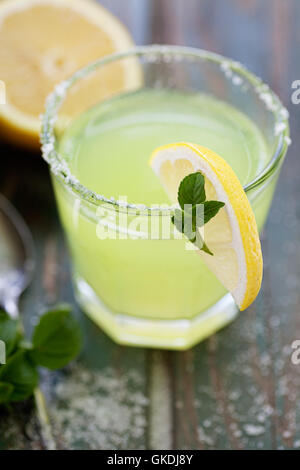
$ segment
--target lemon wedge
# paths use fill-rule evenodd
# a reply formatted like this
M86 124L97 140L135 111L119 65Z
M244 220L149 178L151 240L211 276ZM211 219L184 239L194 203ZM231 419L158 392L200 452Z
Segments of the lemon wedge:
M160 180L172 202L177 202L177 193L180 182L186 176L197 171L201 172L205 178L205 189L208 200L212 199L222 201L225 205L214 218L207 223L204 228L204 239L214 257L200 250L196 251L215 275L232 295L240 310L246 309L255 299L260 289L262 280L263 264L261 246L256 221L253 211L237 175L224 159L209 149L198 145L182 142L161 147L155 150L150 159L150 165Z
M39 133L40 127L39 116L44 110L45 99L57 83L69 76L81 67L92 61L117 51L123 51L133 46L133 42L125 27L107 10L93 0L2 0L0 4L0 78L3 89L5 85L5 104L0 104L0 131L3 137L23 146L33 148L39 148ZM66 109L68 117L80 112L80 105L94 104L93 100L95 95L99 100L115 91L128 88L139 80L137 69L129 62L125 60L107 67L100 80L95 78L85 89L84 95L76 94Z

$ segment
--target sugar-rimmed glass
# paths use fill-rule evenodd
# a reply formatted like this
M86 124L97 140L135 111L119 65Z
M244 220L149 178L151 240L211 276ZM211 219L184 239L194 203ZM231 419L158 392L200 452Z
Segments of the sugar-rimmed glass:
M146 46L100 59L75 73L70 79L58 85L48 100L41 137L44 158L49 163L60 213L70 246L74 268L74 278L77 298L85 311L111 336L120 343L169 348L186 348L206 337L226 324L236 316L237 309L230 295L225 293L218 283L214 285L210 274L204 270L196 295L194 286L197 273L192 273L191 285L178 289L179 258L170 262L170 254L176 245L177 240L151 240L140 237L123 240L102 240L97 237L97 227L104 211L114 216L126 212L128 217L125 228L119 220L111 229L117 233L128 231L128 224L137 215L151 222L154 218L170 222L173 207L161 209L134 204L130 200L126 203L96 192L81 183L79 178L73 174L66 159L60 152L59 145L61 137L76 118L67 119L68 99L75 99L78 92L77 116L101 100L142 89L168 89L209 94L228 103L244 113L262 130L269 152L269 158L264 167L244 187L254 209L258 225L261 229L266 218L279 172L289 141L288 117L285 109L272 91L256 77L238 63L211 53L195 49L172 46ZM136 70L135 77L128 80L128 85L108 91L108 71L124 65L127 70ZM84 88L88 89L91 78L99 81L99 96L94 96L92 101L84 99Z

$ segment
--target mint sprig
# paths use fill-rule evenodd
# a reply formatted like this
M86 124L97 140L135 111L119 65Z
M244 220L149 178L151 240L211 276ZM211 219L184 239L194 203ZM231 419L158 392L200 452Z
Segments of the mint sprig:
M4 312L0 310L0 339L5 342L6 350L6 364L0 366L0 405L24 400L31 396L38 384L39 379L38 372L38 367L41 366L52 370L61 368L65 366L79 354L81 347L81 333L79 325L73 316L70 307L64 304L57 307L45 313L40 319L34 330L31 341L25 339L22 326L19 320L13 320Z
M78 354L81 341L81 333L77 322L71 313L69 306L62 306L57 310L53 310L48 312L42 316L39 323L36 327L33 333L32 342L33 347L29 354L30 358L37 364L52 370L64 367L69 362Z
M184 178L181 182L178 191L178 201L181 208L183 210L185 209L184 205L190 204L193 206L203 203L206 199L205 186L205 182L204 177L201 173L197 172L189 175Z
M3 395L2 398L4 403L8 401L10 402L21 401L29 397L38 383L38 374L36 365L30 360L25 350L21 348L8 359L6 364L0 368L0 381L10 385L11 387L5 401Z
M225 205L224 202L212 200L208 201L206 199L205 184L205 178L199 171L186 176L180 183L178 191L178 201L181 209L175 209L172 221L178 231L184 234L190 241L192 243L196 245L198 249L203 251L213 256L213 254L205 243L200 233L199 229L217 215L220 209Z
M0 311L0 339L5 342L6 351L6 355L9 356L13 353L17 345L20 340L22 335L22 331L20 323L18 320L10 318L4 311Z

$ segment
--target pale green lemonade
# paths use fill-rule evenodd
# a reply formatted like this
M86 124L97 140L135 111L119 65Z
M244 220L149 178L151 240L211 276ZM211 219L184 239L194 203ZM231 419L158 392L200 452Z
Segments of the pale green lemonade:
M144 90L112 99L97 106L77 117L61 138L59 150L68 163L71 171L84 186L100 194L117 199L125 195L129 203L150 205L170 202L160 182L148 164L149 158L156 147L173 142L188 141L208 147L224 158L234 169L243 185L248 183L263 170L270 159L270 151L260 130L249 118L236 109L210 96L159 90ZM74 212L74 204L60 184L54 179L61 217L66 231L78 278L87 285L99 300L98 308L87 303L85 307L89 314L118 341L127 343L127 337L118 332L113 322L114 314L147 319L174 320L190 319L199 315L217 302L227 292L194 251L187 250L185 240L120 239L116 236L112 239L99 239L96 228L97 224L87 211ZM274 189L275 180L257 195L254 191L250 198L260 229L265 221ZM159 341L158 332L148 327L146 344L163 345L163 340ZM204 337L213 332L216 326L213 319L211 324L206 322ZM110 233L118 234L120 228L111 224ZM129 325L130 334L139 336L139 331ZM166 338L166 330L161 333Z

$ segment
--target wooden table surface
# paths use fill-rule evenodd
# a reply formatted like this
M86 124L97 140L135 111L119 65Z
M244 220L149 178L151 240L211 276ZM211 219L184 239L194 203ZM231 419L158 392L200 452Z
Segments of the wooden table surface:
M22 298L22 309L27 329L31 328L38 314L46 307L58 301L71 302L85 332L85 346L79 361L59 373L43 372L42 383L51 417L52 438L40 428L31 402L17 406L9 412L0 413L0 448L25 449L63 448L72 449L279 449L300 448L300 367L291 363L291 343L300 337L300 249L300 165L297 147L300 143L300 107L291 103L291 83L300 77L300 2L296 0L107 0L102 2L128 26L137 44L166 43L195 46L214 51L239 60L264 79L279 95L290 110L293 142L284 165L269 218L262 237L265 270L262 289L255 303L231 325L187 352L173 352L122 347L115 344L85 317L74 302L69 270L69 257L59 224L46 166L39 157L1 146L0 191L16 204L30 226L36 243L38 262L35 279Z

